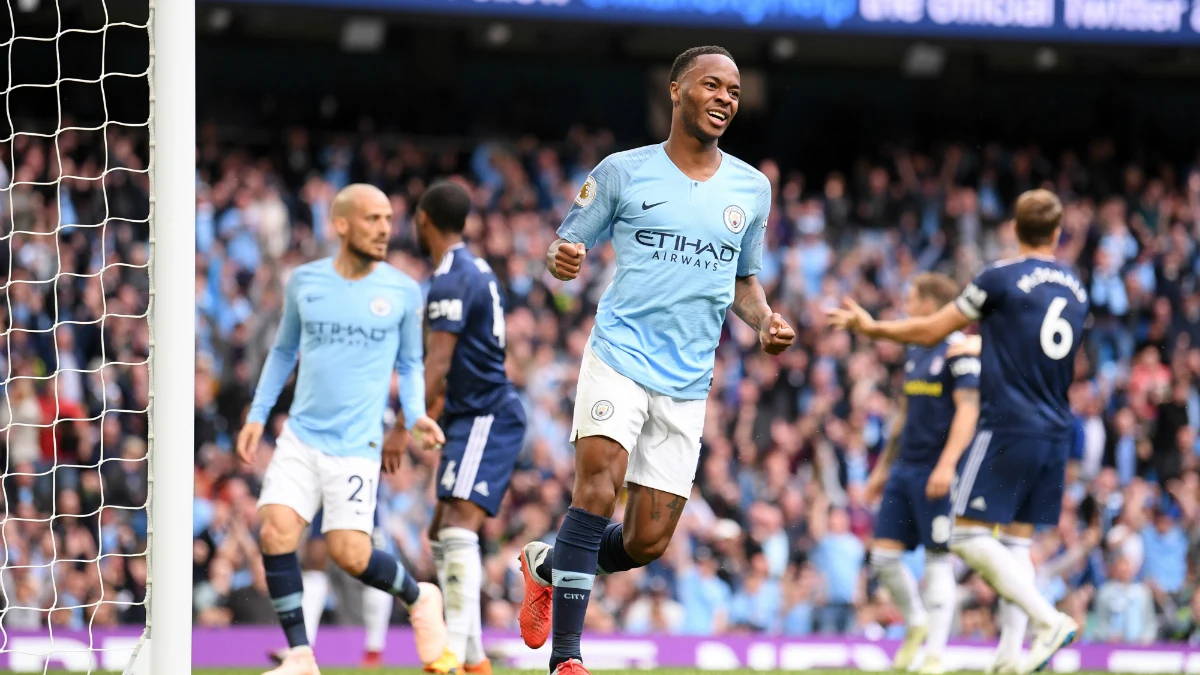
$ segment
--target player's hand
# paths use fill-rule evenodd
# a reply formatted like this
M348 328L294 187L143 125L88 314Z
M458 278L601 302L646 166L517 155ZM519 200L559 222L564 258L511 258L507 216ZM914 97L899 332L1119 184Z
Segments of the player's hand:
M573 243L564 241L549 250L547 254L547 265L553 276L564 281L575 279L579 274L586 251L585 246L581 243Z
M237 454L242 461L248 464L253 464L264 430L264 424L256 422L247 422L240 431L237 440Z
M837 329L842 329L858 333L866 333L875 323L869 313L850 298L844 298L841 308L826 309L826 315L829 325Z
M950 345L946 353L947 358L952 358L962 356L972 356L977 357L981 354L982 340L981 336L977 335L971 335L958 342Z
M420 448L424 451L437 451L441 449L445 442L445 437L443 432L439 425L431 418L427 416L423 416L414 424L411 431L412 435L417 441Z
M759 329L760 344L763 350L772 355L778 355L791 346L796 334L779 313L773 313L764 319Z
M949 494L955 475L955 467L946 467L938 464L930 475L926 488L926 496L930 501L941 499Z
M384 438L382 447L381 466L383 472L389 474L400 468L404 454L408 448L409 434L401 425L397 425Z
M866 484L864 495L864 499L867 504L875 504L881 499L886 482L887 476L877 471L873 471L870 475Z

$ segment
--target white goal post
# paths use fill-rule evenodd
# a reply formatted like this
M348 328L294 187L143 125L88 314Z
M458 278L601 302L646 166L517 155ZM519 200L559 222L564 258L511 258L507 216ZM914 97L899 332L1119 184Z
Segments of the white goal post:
M151 30L150 53L151 295L150 305L151 361L149 448L150 509L147 637L150 655L145 675L191 674L192 582L192 531L194 480L195 256L195 154L196 150L195 37L195 0L149 0ZM146 660L135 655L128 670L134 675Z
M195 255L195 0L6 0L0 15L0 67L5 59L8 73L0 88L0 217L0 275L4 276L0 301L0 452L0 672L95 672L124 669L125 675L189 675L192 671L192 532L194 481ZM118 644L95 639L92 628L114 629L121 619L127 622ZM146 628L134 638L144 614Z

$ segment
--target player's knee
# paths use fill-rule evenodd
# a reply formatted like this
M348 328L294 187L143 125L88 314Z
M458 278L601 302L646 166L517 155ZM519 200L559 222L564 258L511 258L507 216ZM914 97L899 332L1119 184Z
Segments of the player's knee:
M362 533L346 533L330 533L329 542L330 555L338 566L349 574L356 577L361 575L367 568L373 550L369 536ZM337 536L338 534L345 535L357 534L362 536Z
M590 513L610 518L615 508L618 491L605 473L590 480L577 475L575 488L572 499L572 506L582 509Z
M276 555L294 552L298 546L300 537L303 531L304 524L294 512L282 513L275 509L265 508L261 514L263 522L260 532L260 547L264 554L271 555Z

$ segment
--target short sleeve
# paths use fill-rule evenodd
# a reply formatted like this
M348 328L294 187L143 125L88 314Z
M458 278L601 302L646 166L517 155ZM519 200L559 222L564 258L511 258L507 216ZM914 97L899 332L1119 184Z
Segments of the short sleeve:
M978 274L972 282L962 292L956 301L956 305L963 314L973 321L981 320L991 313L1000 303L1004 289L1002 276L996 267L988 267Z
M470 290L467 284L458 282L448 274L435 276L431 282L426 305L426 312L429 330L433 332L447 332L455 334L461 333L465 325L467 305L470 295Z
M559 237L573 243L582 243L590 250L598 240L609 238L607 234L616 215L624 180L623 174L613 156L609 156L599 164L587 178L577 194L573 204L557 233Z
M978 356L959 356L950 360L948 366L950 373L952 390L956 391L964 389L978 389L980 382L981 362Z
M770 183L764 179L764 186L756 196L754 220L747 227L744 233L741 250L738 261L737 277L745 277L758 274L762 269L762 252L772 201L771 188Z

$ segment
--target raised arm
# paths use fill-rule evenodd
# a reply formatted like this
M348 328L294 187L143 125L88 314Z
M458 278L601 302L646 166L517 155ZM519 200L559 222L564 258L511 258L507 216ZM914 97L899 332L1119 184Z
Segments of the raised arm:
M932 315L887 321L877 321L871 317L869 313L848 297L841 308L825 310L830 323L833 327L848 330L876 339L887 339L902 343L932 346L942 341L952 333L966 327L971 321L955 303L947 304Z

